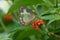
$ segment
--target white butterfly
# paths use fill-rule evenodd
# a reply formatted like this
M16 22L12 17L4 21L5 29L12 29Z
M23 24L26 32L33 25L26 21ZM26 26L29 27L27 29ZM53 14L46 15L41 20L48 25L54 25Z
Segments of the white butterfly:
M31 23L31 20L32 22L35 18L34 12L31 12L33 11L29 9L24 7L20 7L20 11L19 9L20 13L19 11L19 17L20 23L24 25L29 25L27 24Z

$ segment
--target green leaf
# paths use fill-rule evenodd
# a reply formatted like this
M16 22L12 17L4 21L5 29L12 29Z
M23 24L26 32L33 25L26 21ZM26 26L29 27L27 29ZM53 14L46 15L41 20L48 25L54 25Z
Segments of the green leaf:
M23 39L32 35L36 35L40 33L36 30L34 30L28 29L27 31L23 30L21 31L23 32L18 31L16 32L14 36L13 35L14 40L23 40ZM20 34L17 34L18 33Z
M60 20L60 15L59 14L56 14L52 15L42 16L41 19L48 20Z
M9 11L9 12L18 11L19 11L19 7L22 6L27 6L25 7L30 6L40 4L46 6L47 7L51 7L53 5L47 0L36 0L38 1L34 0L15 0Z
M56 3L56 0L49 0L53 5L54 7Z
M10 10L11 11L13 11L19 9L20 6L28 6L35 5L42 2L42 0L36 0L38 1L34 0L15 0Z
M0 8L0 18L2 18L5 14Z
M8 37L11 35L7 33L0 33L0 40L12 40L12 38Z

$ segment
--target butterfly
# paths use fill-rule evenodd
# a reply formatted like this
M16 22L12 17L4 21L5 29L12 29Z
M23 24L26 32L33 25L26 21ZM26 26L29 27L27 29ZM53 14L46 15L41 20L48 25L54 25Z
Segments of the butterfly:
M35 18L35 17L34 13L36 12L32 12L32 10L26 7L20 7L19 10L19 20L22 25L27 25L32 22Z

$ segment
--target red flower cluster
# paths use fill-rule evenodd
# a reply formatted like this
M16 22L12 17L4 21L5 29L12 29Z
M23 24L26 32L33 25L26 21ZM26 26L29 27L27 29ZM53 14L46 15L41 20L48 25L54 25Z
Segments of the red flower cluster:
M13 16L11 14L7 14L5 17L5 18L7 21L11 21L12 20L11 16Z
M35 20L32 27L35 28L36 28L37 31L39 27L39 26L44 24L43 20Z

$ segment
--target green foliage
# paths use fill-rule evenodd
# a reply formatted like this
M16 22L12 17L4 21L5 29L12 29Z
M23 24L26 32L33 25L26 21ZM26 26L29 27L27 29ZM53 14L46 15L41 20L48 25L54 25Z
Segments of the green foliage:
M9 38L10 34L4 33L0 33L0 40L12 40L12 38Z
M4 18L3 18L6 14L4 14L4 12L2 10L0 10L0 28L1 28L1 31L6 32L6 35L3 37L3 36L0 36L0 40L11 40L12 39L12 40L60 40L60 39L57 38L55 38L56 35L60 35L60 8L58 4L60 4L60 1L59 0L14 0L13 4L9 10L8 13L12 14L13 16L12 16L12 22L8 22L6 20L3 20ZM30 8L31 10L35 10L36 18L40 20L40 19L43 19L45 23L44 25L40 26L40 28L38 30L32 28L32 24L29 24L30 25L24 26L20 24L20 22L19 23L18 16L19 16L19 8L20 8L20 6L24 6L24 7L27 7ZM53 36L50 36L48 35L49 32L55 32L55 34ZM9 33L14 33L9 35L8 35ZM9 36L12 36L12 38L11 37L9 38ZM3 33L1 34L4 35ZM58 3L56 3L57 1ZM59 1L59 2L58 1ZM4 30L4 31L3 30ZM7 36L7 37L6 36ZM6 37L6 38L5 37Z

